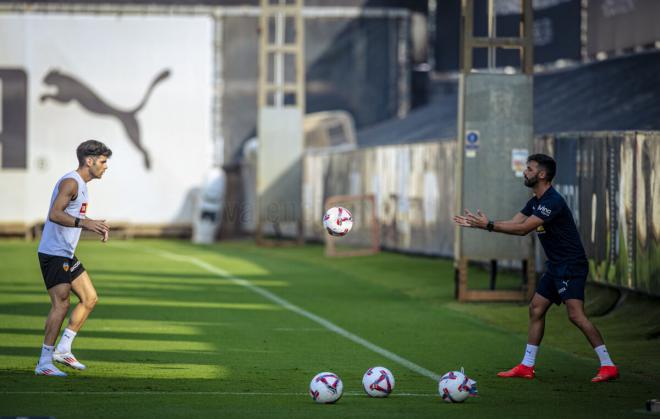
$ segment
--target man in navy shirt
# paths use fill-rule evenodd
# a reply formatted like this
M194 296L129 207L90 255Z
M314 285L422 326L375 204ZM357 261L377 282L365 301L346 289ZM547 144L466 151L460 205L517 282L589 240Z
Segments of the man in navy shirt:
M535 230L547 256L546 271L540 280L529 306L528 342L523 360L520 364L510 370L497 373L501 377L509 377L534 378L534 367L536 355L544 333L545 316L552 303L559 305L563 302L566 306L569 318L584 334L600 358L601 367L591 382L600 382L616 379L619 374L608 353L601 334L585 315L584 308L584 288L589 269L587 260L573 216L564 199L551 185L556 172L556 162L552 157L542 154L536 154L529 157L524 175L526 186L532 188L534 195L527 203L524 208L509 221L491 221L479 209L475 215L466 209L464 216L454 216L454 222L462 227L479 228L494 232L516 235L525 235Z

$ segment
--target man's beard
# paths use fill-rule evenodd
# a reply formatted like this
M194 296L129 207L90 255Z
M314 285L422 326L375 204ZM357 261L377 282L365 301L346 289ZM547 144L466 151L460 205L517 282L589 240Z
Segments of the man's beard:
M538 183L538 179L536 176L532 178L525 178L524 181L525 186L532 188Z

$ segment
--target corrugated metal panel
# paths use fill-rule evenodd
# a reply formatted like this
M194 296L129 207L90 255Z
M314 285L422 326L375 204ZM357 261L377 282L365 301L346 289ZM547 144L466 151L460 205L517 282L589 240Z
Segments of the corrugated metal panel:
M376 199L376 211L381 230L381 242L383 247L412 252L450 256L453 248L453 227L451 223L454 198L454 184L453 180L455 143L427 143L409 145L363 149L335 154L315 153L306 155L304 162L304 217L305 231L308 237L320 239L324 233L320 221L324 210L323 203L327 197L338 195L362 195L373 194Z

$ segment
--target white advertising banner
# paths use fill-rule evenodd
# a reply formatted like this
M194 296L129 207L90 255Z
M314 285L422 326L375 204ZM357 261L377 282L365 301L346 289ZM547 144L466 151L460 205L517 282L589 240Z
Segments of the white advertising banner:
M192 221L191 200L212 164L211 114L213 62L213 31L211 18L205 17L33 14L0 14L0 81L3 109L0 136L0 222L42 222L47 213L52 188L59 177L77 167L75 148L84 140L95 139L103 142L114 151L103 179L89 182L90 200L88 216L112 221L145 224L188 223Z

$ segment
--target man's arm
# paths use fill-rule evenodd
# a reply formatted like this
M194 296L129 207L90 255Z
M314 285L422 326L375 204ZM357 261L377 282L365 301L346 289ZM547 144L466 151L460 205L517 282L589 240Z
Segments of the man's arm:
M497 223L506 224L519 224L524 222L528 217L520 212L518 212L511 220L505 221L497 221Z
M540 218L533 215L529 217L522 216L526 218L522 222L514 223L506 221L494 221L492 231L497 232L514 235L518 235L523 236L535 230L543 224L543 220Z
M517 213L510 221L495 221L493 222L491 231L514 235L525 235L534 230L543 224L543 220L533 215L528 217L521 213ZM489 218L479 210L474 214L466 209L464 216L455 216L453 221L457 224L464 227L485 229L488 230Z
M70 201L77 195L77 182L72 179L66 179L59 183L58 193L49 213L49 220L60 225L67 227L75 227L76 218L66 213L65 210Z
M94 220L87 218L78 218L68 214L65 210L70 201L77 195L78 191L77 181L71 179L65 179L60 183L57 195L49 213L49 220L60 225L67 227L80 227L94 232L104 237L104 241L107 240L107 235L110 227L105 223L105 220Z

